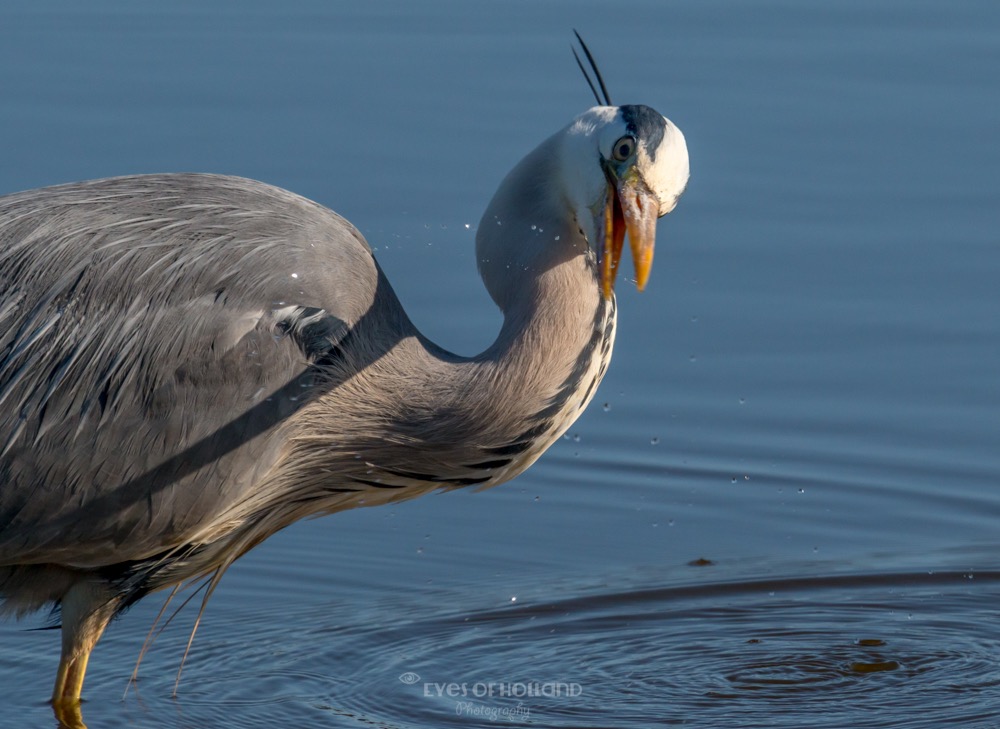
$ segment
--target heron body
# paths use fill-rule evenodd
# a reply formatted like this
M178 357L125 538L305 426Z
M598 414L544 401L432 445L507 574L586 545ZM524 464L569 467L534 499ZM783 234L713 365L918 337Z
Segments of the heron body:
M681 131L649 107L605 107L587 111L528 155L502 182L477 231L477 258L483 281L505 317L497 340L477 357L459 357L429 342L411 323L360 233L336 213L294 194L253 180L194 174L123 177L57 186L0 197L0 589L6 611L21 614L52 604L62 607L63 645L54 701L78 701L88 656L110 618L150 592L207 576L215 582L230 563L270 535L303 517L389 502L435 490L500 484L522 472L564 432L590 401L611 357L616 313L612 285L627 227L640 281L647 275L656 218L672 209L688 178L687 152Z

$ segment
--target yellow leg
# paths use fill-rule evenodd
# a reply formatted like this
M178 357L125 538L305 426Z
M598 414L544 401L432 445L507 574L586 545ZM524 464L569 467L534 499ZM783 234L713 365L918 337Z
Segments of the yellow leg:
M98 640L115 611L116 602L104 583L85 579L75 583L61 599L62 627L62 651L53 692L52 701L57 710L57 718L61 709L79 705L82 688L91 651Z
M82 685L89 656L88 652L74 658L63 656L58 669L52 700L54 715L59 724L59 729L87 729L83 721L80 700Z
M58 670L52 698L53 703L79 702L83 683L90 654L90 649L78 656L62 656Z

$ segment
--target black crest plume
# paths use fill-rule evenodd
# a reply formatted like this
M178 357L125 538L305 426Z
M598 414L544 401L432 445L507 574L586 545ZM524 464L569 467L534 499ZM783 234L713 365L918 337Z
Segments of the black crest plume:
M579 33L574 29L574 33L587 59L596 79L596 85L581 60L576 49L571 47L575 58L578 65L593 93L598 105L607 106L613 106L611 99L599 69L591 53ZM597 89L598 85L603 95L603 99L598 93Z

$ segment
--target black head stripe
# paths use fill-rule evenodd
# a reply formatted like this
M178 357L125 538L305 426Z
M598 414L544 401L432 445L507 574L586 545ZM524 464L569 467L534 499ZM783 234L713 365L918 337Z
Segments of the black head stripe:
M646 105L624 105L619 108L629 133L633 134L644 147L651 160L655 161L656 152L661 144L666 128L666 122L662 115Z

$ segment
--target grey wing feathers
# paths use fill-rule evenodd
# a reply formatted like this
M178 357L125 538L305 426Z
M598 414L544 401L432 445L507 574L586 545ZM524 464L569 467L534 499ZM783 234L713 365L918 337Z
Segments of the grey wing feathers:
M327 209L285 191L245 179L207 175L162 175L108 179L0 197L0 562L102 563L110 553L141 559L197 528L200 513L225 506L279 457L271 434L312 392L309 365L336 344L373 303L378 273L367 245L352 226ZM128 543L131 554L115 551Z

